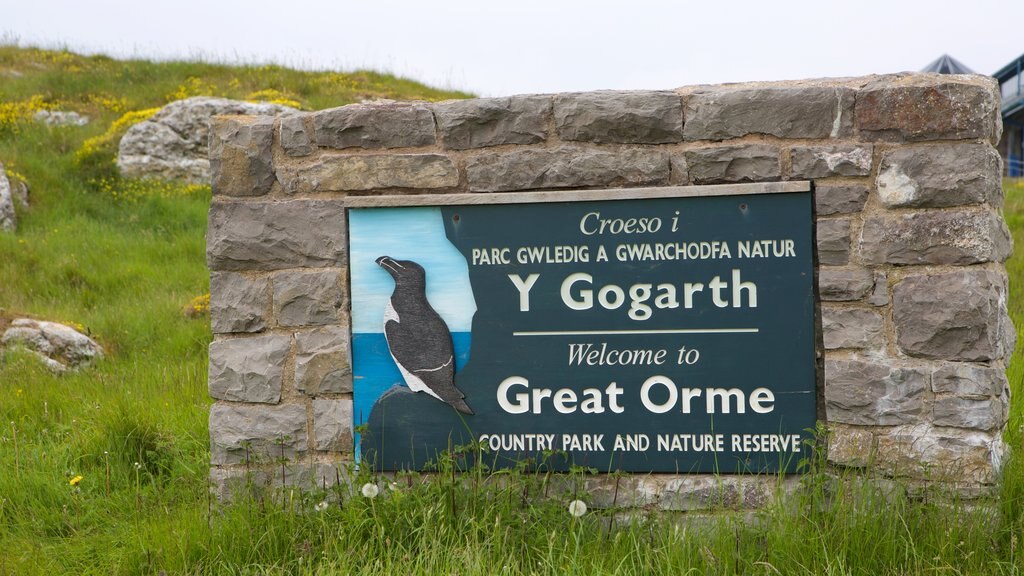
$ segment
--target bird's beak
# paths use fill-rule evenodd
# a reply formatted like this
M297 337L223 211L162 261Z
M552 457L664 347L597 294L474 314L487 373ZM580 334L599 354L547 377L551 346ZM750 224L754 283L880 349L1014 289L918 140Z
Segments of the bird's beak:
M395 260L388 256L382 256L375 260L376 264L388 271L390 275L397 278L398 270L402 268Z

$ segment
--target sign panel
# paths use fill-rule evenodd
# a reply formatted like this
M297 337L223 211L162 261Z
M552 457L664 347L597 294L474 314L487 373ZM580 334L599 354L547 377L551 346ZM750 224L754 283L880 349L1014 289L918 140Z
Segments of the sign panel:
M381 470L424 469L443 451L472 442L482 443L488 466L512 466L527 459L555 470L578 464L604 471L745 473L796 469L816 419L811 193L791 193L423 207L355 208L349 210L355 416L361 461Z

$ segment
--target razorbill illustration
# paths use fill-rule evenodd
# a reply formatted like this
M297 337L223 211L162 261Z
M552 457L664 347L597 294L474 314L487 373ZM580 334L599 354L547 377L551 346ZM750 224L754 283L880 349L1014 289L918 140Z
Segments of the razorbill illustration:
M415 392L425 392L450 405L460 412L469 415L475 414L464 400L464 395L454 384L454 358L451 334L445 322L431 306L426 297L425 271L418 263L407 260L395 260L388 256L381 256L375 262L384 269L394 278L395 288L385 310L384 319L385 336L391 355L410 389Z

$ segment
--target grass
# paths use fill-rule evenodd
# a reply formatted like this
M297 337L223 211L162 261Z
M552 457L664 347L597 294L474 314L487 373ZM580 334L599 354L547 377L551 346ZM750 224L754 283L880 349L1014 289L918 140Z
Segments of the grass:
M1000 495L980 504L904 496L897 484L890 493L870 483L835 484L831 471L819 463L802 480L808 487L784 501L773 501L755 515L727 514L716 519L595 512L574 519L565 508L583 472L565 478L513 470L485 482L485 470L452 481L446 460L432 482L404 476L374 499L343 491L276 492L220 506L208 497L206 347L211 338L207 320L183 315L182 308L208 291L203 242L210 189L117 179L111 167L117 141L135 112L161 106L172 98L203 93L242 99L255 94L316 109L374 97L435 99L466 96L371 72L307 73L272 66L238 67L191 62L124 61L0 45L0 160L32 184L32 208L21 211L17 234L0 234L0 326L19 315L79 323L104 344L110 356L87 371L56 377L25 352L7 351L0 356L0 574L687 574L1019 574L1024 568L1024 458L1012 455ZM1024 245L1024 185L1007 183L1006 218L1017 239L1017 256L1008 263L1013 293L1011 311L1018 327L1024 326ZM1015 394L1006 438L1012 447L1022 446L1024 362L1013 363L1009 375ZM35 109L77 110L93 119L86 127L50 128L27 119Z

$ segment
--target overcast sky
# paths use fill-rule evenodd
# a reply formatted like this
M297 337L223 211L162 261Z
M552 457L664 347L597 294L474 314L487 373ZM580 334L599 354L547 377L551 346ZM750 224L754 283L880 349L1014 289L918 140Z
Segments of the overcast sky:
M612 2L601 0L273 0L178 0L170 3L141 0L33 0L4 2L0 12L0 35L24 45L65 46L79 52L158 58L201 58L233 62L273 62L303 68L345 70L373 68L411 77L436 86L462 89L485 96L600 89L657 89L704 83L855 75L917 70L947 52L977 72L990 74L1024 52L1024 0L927 1L873 0L830 1L734 0L675 1L639 0Z

